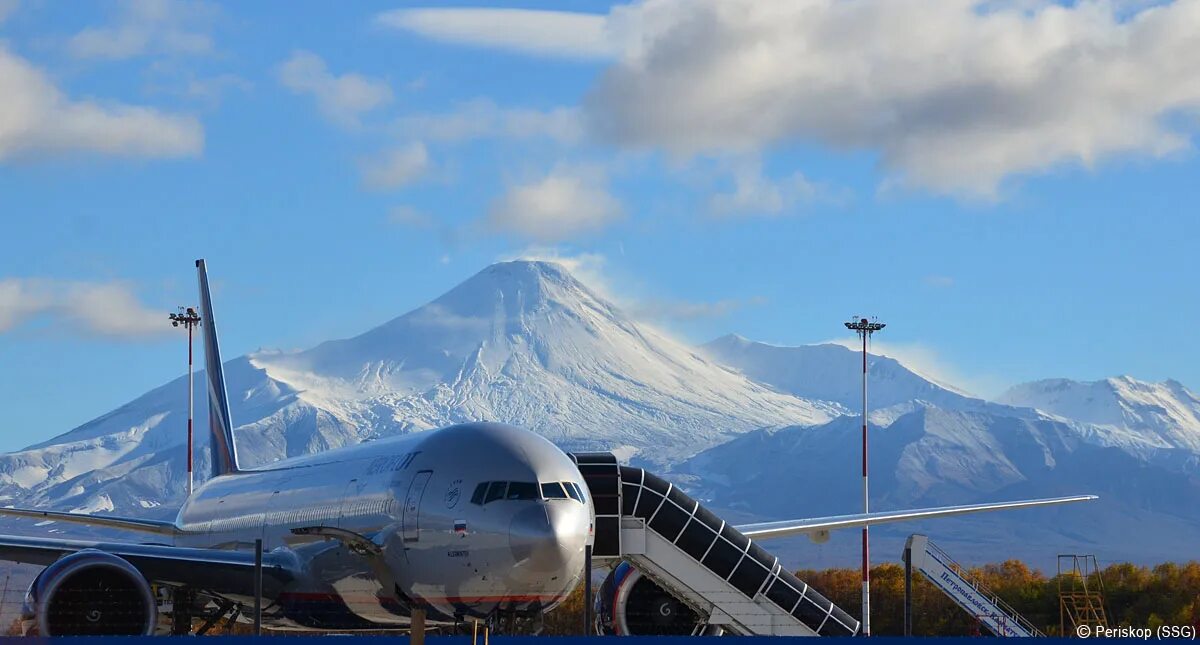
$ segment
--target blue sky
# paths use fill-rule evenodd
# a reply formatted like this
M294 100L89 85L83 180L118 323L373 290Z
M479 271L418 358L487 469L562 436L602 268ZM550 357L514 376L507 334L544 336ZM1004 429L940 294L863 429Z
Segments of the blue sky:
M986 396L1020 381L1050 377L1093 379L1119 374L1200 385L1200 365L1185 323L1200 317L1196 288L1200 164L1194 150L1200 95L1196 56L1197 2L1072 4L809 0L777 5L654 0L630 5L571 4L572 13L437 8L397 3L181 3L150 1L59 3L0 1L0 95L16 98L0 114L0 447L12 450L70 429L182 373L186 346L165 322L168 310L195 301L192 259L206 257L213 274L227 357L264 347L294 348L355 334L428 301L497 259L558 256L640 315L696 343L728 332L793 345L842 338L840 321L864 311L889 322L880 349Z

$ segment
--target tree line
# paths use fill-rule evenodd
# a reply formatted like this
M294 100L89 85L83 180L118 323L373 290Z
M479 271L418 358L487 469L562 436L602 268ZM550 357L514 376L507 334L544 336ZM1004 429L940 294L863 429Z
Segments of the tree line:
M1156 627L1160 625L1200 625L1200 562L1192 561L1185 564L1165 563L1150 567L1126 563L1112 564L1100 570L1104 591L1104 608L1110 626ZM969 569L971 577L997 595L1047 635L1060 635L1059 584L1070 582L1029 567L1018 559ZM913 576L913 634L919 636L966 636L989 633L975 620L915 570ZM901 564L885 563L871 568L872 635L903 635L904 569ZM860 616L861 596L861 570L853 567L819 570L798 570L796 575L819 591L830 600L856 617ZM582 584L569 599L546 617L544 633L550 635L578 635L582 628Z

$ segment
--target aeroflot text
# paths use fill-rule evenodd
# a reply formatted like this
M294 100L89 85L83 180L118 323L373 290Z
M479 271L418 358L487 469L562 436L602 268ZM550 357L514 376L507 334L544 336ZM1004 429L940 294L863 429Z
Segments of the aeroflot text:
M1145 640L1171 638L1196 639L1196 627L1189 625L1180 626L1170 625L1165 625L1154 628L1144 628L1124 626L1114 627L1079 625L1076 629L1076 635L1082 638L1096 637L1103 638L1139 638Z

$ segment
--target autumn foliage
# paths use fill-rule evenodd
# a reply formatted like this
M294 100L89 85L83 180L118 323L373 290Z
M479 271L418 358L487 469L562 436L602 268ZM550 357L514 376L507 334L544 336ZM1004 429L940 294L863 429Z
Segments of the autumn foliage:
M1200 625L1200 561L1183 564L1170 563L1149 567L1125 563L1111 565L1101 572L1105 589L1105 608L1111 625L1150 626L1167 625ZM1058 634L1060 617L1057 579L1016 560L971 569L972 575L1047 634ZM986 634L977 621L959 608L918 573L913 574L913 635L940 636ZM872 633L876 635L901 635L903 631L904 572L903 565L890 563L872 567ZM856 617L860 614L861 572L857 569L797 570L797 575L838 605ZM582 628L582 590L578 588L571 598L547 617L543 633L553 635L579 634Z
M1151 568L1126 563L1110 565L1101 572L1105 591L1105 608L1111 625L1154 626L1163 624L1196 625L1200 622L1200 561L1184 564L1166 563ZM1058 580L1017 560L971 568L971 575L1047 634L1058 634L1060 622ZM982 632L978 622L962 610L918 573L913 574L913 634L932 636L970 635ZM903 631L904 567L898 564L883 564L872 568L872 633L878 635L901 635ZM822 571L802 570L796 574L853 615L858 616L861 594L861 572L857 569L831 569Z

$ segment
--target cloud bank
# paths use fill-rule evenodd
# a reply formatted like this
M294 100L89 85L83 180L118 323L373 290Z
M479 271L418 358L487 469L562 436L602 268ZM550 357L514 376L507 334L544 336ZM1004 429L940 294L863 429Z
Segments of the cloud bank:
M0 113L0 162L23 157L51 156L77 152L136 157L174 157L198 155L203 149L203 128L195 117L168 114L152 108L112 102L102 103L90 100L72 100L56 87L42 72L0 45Z
M1091 168L1104 160L1128 156L1158 158L1191 148L1200 103L1200 0L1154 3L1084 0L1065 6L1046 0L1007 2L971 0L802 0L780 3L751 0L648 0L615 8L605 16L559 12L510 12L501 17L479 9L406 10L383 15L380 21L432 38L558 58L601 58L611 62L583 104L590 132L601 139L624 147L662 149L677 155L754 152L799 142L876 154L889 182L953 194L992 199L1009 177L1046 173L1062 166ZM536 37L553 25L552 35Z
M57 330L67 333L129 340L159 337L169 334L171 329L165 311L152 310L141 303L127 284L119 282L106 283L10 278L0 280L0 333L8 332L37 318L45 319Z

